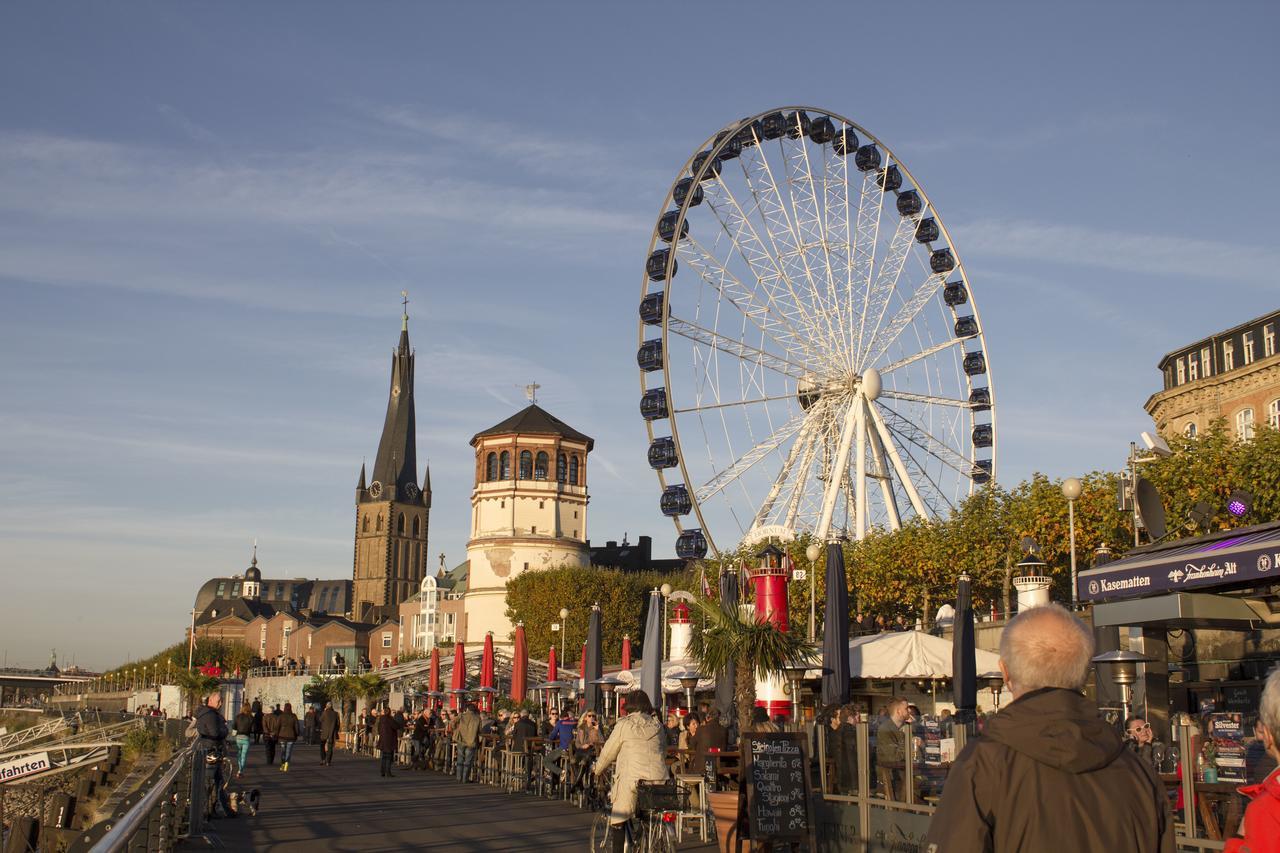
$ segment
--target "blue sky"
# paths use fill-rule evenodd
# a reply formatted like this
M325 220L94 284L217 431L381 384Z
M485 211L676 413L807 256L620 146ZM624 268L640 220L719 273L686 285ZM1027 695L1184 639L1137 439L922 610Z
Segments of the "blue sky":
M180 639L194 590L205 578L243 569L256 536L267 576L345 577L351 571L352 493L361 461L376 451L402 289L410 289L418 372L419 459L430 458L435 489L431 544L454 564L464 557L472 460L468 438L523 405L522 384L539 381L544 406L598 441L592 464L592 540L648 533L669 553L673 530L659 514L636 402L635 311L648 236L674 174L702 139L729 120L774 106L808 102L850 116L887 141L921 181L954 234L981 309L999 402L1000 479L1009 485L1039 469L1057 477L1121 464L1129 441L1150 425L1140 405L1158 387L1157 358L1173 347L1277 307L1279 257L1270 207L1277 180L1275 4L1035 4L599 4L6 4L0 12L0 464L0 639L9 663L43 664L50 648L95 667Z

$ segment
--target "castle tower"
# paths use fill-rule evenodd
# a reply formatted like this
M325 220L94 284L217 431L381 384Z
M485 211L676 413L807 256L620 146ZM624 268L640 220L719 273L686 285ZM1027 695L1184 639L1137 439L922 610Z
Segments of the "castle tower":
M260 598L261 590L261 575L256 554L256 543L253 548L253 553L250 567L244 572L244 581L242 589L242 598L255 600Z
M787 588L787 583L790 577L790 568L783 552L776 545L768 544L758 555L759 565L750 571L749 578L754 588L756 617L757 621L767 621L783 632L789 631ZM765 708L772 720L776 715L791 716L792 702L787 692L783 674L778 672L756 681L756 706Z
M385 421L372 473L368 479L363 464L356 490L356 524L353 575L352 617L361 621L375 621L395 614L397 604L415 594L424 576L428 557L428 525L431 502L429 469L420 489L416 471L416 435L414 393L414 354L409 346L407 300L399 341L392 357L390 389Z
M512 626L506 615L506 583L523 572L569 565L588 566L587 531L587 457L595 442L567 425L534 403L500 423L475 435L470 442L476 453L471 532L467 547L469 563L468 588L465 599L467 643L478 644L490 630L499 645L511 645Z

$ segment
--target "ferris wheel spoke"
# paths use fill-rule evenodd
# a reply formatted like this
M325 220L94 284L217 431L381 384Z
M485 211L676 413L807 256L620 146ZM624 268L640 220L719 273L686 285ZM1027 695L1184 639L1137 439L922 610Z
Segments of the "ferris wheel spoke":
M945 442L937 438L925 428L890 409L885 409L883 416L889 431L905 441L918 447L964 476L971 476L973 466L969 460Z
M854 346L854 359L858 355L857 351L865 331L872 276L874 271L876 247L879 240L879 224L884 195L874 171L864 172L859 198L848 287L848 299L852 307L861 302L858 324L857 339ZM855 368L856 364L851 362L850 367Z
M819 305L810 305L815 291L810 273L804 260L799 237L791 221L786 205L783 201L763 146L758 144L743 152L739 159L751 193L773 250L774 268L797 310L805 319L805 324L811 333L825 342L827 351L831 352L833 328L829 317L824 315ZM808 289L810 299L807 303L797 292L797 286ZM832 367L839 359L833 359Z
M749 449L724 469L717 473L695 491L695 498L700 502L707 500L735 481L796 433L807 421L806 416L797 416L786 423L776 431Z
M886 451L893 468L898 477L898 481L907 495L908 499L917 515L927 517L926 505L918 490L900 451L881 414L881 407L873 403L868 409L881 445Z
M913 323L919 313L941 287L945 278L945 274L931 274L904 303L882 331L877 331L868 343L867 350L870 354L863 362L867 365L874 365L888 350L906 328Z
M953 338L925 348L911 355L898 360L882 367L878 368L879 374L884 375L907 366L957 345L962 344L965 339Z
M889 464L886 459L886 454L883 442L873 420L872 427L869 431L870 445L875 472L874 477L878 480L886 513L892 530L900 529L901 523L897 500L893 487Z
M794 394L784 394L782 395L766 396L752 399L724 402L673 409L673 414L683 414L722 409L730 407L751 405L784 400L795 400Z
M778 304L771 293L765 291L766 302L760 302L755 291L735 276L717 259L692 238L688 237L680 241L677 250L678 256L697 272L700 278L727 301L755 326L794 358L805 361L813 359L812 347L805 343L808 337L797 332L782 306Z
M842 343L846 364L852 369L853 299L841 299L840 289L842 285L847 289L851 275L852 255L850 249L850 211L848 191L848 155L838 155L833 145L824 146L824 203L826 219L826 231L823 245L827 256L828 290L831 305L836 313L838 333Z
M797 517L808 486L811 482L809 474L812 470L818 447L823 438L822 432L815 431L805 450L787 502L784 524L788 529L795 529Z
M771 514L784 485L789 481L796 463L806 455L808 446L813 440L814 419L806 416L797 438L792 444L784 463L754 517L751 529L756 530Z
M885 389L881 392L881 396L905 402L914 402L935 405L949 406L968 410L973 404L966 398L953 398Z
M668 324L668 331L713 349L736 357L745 362L758 365L799 380L804 378L807 372L804 367L786 359L688 321L669 315Z
M939 484L929 472L926 467L916 456L917 449L908 444L903 444L903 449L906 454L908 469L914 471L915 476L912 481L916 483L922 499L929 508L934 518L941 518L944 514L943 509L955 509L954 503L946 495Z
M866 317L868 324L874 317L874 326L863 325L863 333L860 337L858 348L858 371L875 362L865 358L878 332L904 266L913 244L919 216L901 216L884 258L876 273L875 282L869 290L866 302Z
M734 195L719 180L709 182L706 195L707 203L737 254L752 273L765 299L764 311L785 329L785 333L773 332L785 341L785 347L795 355L802 350L807 360L816 362L822 360L811 318L788 297L779 283L783 278L772 255L766 250L749 219ZM729 292L745 295L748 303L758 310L762 305L753 289L728 272L723 264L705 251L702 257L713 265L708 271L724 273L715 279L703 278L715 287L718 280L737 285Z
M805 277L811 287L810 298L825 321L830 343L842 361L848 359L840 313L835 310L838 303L834 298L829 301L823 297L823 289L833 297L833 277L829 252L830 236L824 224L823 207L815 187L815 180L805 138L802 134L797 141L782 140L787 170L787 182L798 242L796 251L803 265Z

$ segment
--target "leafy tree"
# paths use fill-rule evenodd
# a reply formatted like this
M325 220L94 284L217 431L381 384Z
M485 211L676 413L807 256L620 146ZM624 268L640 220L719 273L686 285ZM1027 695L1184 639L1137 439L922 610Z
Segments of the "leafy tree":
M736 664L734 693L740 731L746 731L750 723L750 716L755 700L755 680L780 671L789 663L803 658L813 649L795 633L780 631L770 623L741 613L729 614L715 602L699 599L695 603L705 621L703 630L692 632L690 652L702 671L708 673L723 673L730 662Z

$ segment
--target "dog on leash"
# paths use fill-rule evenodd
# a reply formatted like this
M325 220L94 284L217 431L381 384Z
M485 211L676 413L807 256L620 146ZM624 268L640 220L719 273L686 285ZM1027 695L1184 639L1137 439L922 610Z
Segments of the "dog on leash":
M259 810L260 798L260 791L256 788L232 792L229 797L229 801L232 812L238 815L244 813L250 816L256 816Z

